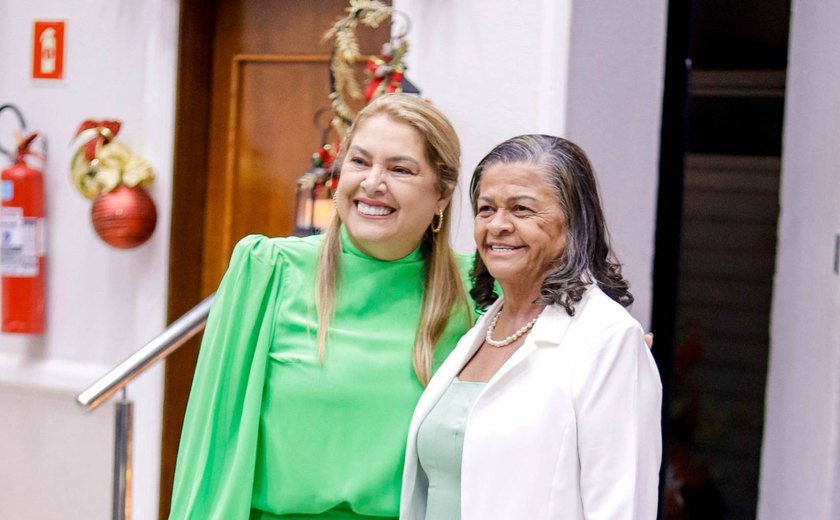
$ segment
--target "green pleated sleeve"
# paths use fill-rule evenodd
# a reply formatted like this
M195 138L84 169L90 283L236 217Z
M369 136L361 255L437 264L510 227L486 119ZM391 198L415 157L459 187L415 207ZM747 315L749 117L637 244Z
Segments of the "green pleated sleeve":
M207 322L186 413L177 460L170 519L233 520L249 518L257 440L268 350L273 340L275 309L284 267L272 240L259 236L252 236L244 239L236 246L227 271L220 285Z

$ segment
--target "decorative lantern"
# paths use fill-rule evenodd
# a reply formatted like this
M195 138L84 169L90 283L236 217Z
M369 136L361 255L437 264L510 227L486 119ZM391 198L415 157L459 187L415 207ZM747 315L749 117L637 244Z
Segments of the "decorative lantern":
M294 235L299 236L307 236L319 233L325 229L334 211L332 197L337 181L328 170L331 166L335 157L335 150L333 146L326 144L312 156L312 167L299 177L296 183L295 214L295 224Z

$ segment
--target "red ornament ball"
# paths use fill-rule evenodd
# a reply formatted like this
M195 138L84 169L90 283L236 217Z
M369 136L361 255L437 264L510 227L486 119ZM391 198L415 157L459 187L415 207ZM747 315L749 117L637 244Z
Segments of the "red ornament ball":
M122 249L127 249L139 246L151 236L156 226L157 215L153 200L141 186L129 187L122 184L110 192L97 196L92 206L91 217L94 229L101 239L111 246Z

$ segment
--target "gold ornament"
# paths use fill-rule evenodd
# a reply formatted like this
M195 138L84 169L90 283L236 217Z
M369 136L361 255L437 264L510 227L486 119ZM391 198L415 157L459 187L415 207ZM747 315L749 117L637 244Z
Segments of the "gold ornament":
M131 187L150 184L154 178L151 165L126 146L114 139L114 133L105 126L87 128L78 132L76 137L89 133L94 133L93 138L80 145L72 157L70 167L72 181L81 194L92 201L97 195L111 191L121 184Z

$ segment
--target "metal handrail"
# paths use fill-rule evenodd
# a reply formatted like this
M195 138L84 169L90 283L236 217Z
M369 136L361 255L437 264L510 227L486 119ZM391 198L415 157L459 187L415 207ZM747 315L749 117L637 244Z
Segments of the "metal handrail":
M215 296L213 293L175 321L159 335L115 367L78 395L76 401L90 411L94 410L106 401L115 393L122 390L122 397L116 404L116 414L114 456L114 467L112 520L131 520L131 494L133 427L133 403L126 397L125 386L135 378L160 360L164 359L204 328Z
M205 324L215 295L211 294L181 317L176 320L159 335L115 367L79 394L75 400L89 411L94 410L135 378L157 362L167 357L203 329Z

